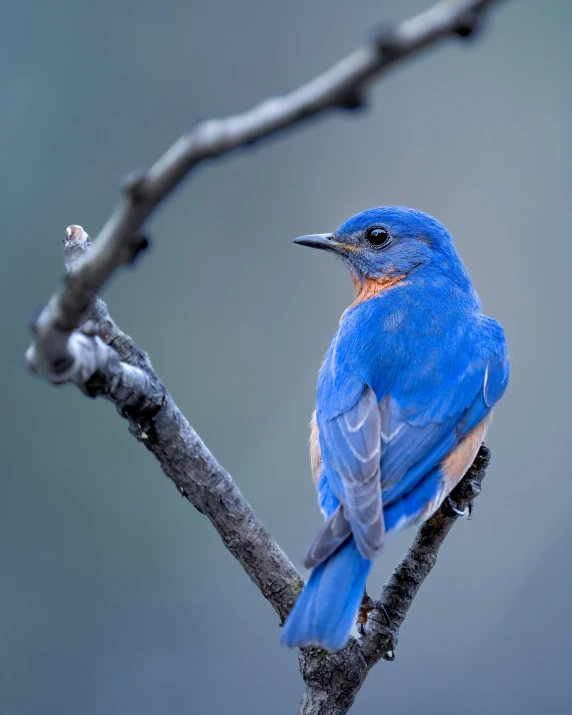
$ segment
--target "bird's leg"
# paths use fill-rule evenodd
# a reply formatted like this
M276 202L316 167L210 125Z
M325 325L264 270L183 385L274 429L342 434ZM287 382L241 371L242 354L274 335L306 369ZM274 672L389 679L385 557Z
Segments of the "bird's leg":
M369 613L375 608L376 602L365 592L358 613L357 622L357 626L359 634L363 636L365 633L364 627L367 622Z
M382 611L386 619L388 627L391 627L391 621L385 607L381 601L375 601L364 591L364 596L358 613L357 622L358 633L363 636L365 633L365 624L367 623L370 612L375 609Z

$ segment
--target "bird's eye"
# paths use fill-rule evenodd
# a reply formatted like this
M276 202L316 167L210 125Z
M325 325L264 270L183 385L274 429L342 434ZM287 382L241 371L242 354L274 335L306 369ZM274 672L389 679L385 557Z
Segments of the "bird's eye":
M391 237L388 231L384 228L379 227L375 227L369 229L366 234L366 240L373 246L377 247L381 247L385 245L389 242Z

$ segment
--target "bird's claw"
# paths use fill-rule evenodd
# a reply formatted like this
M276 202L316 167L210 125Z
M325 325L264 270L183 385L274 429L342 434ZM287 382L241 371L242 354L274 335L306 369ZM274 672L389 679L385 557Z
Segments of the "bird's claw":
M447 500L450 507L454 513L461 517L466 516L468 520L472 520L473 509L473 505L472 501L464 510L459 509L458 507L451 497L452 496L448 496Z
M387 626L390 627L391 623L389 616L385 607L381 601L376 602L365 592L358 614L357 621L357 626L358 632L361 636L365 635L365 625L368 620L369 614L372 610L377 609L383 612L387 622Z
M376 604L374 600L365 592L358 612L357 623L357 628L360 635L365 635L365 625L367 622L369 613L372 611Z

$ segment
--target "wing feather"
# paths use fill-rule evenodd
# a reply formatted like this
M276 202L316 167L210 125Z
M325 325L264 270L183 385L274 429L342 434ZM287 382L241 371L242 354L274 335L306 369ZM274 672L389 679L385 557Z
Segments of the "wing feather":
M305 559L305 566L313 567L331 555L351 534L361 555L368 560L374 559L381 550L385 538L384 507L393 509L390 523L397 522L397 514L423 506L439 486L437 470L443 460L467 434L485 419L504 392L508 379L508 358L503 338L487 355L477 359L445 390L440 390L430 399L420 400L408 395L384 394L380 399L369 384L363 382L360 393L355 373L347 376L351 388L329 383L332 394L352 395L352 401L345 401L344 408L330 409L324 415L318 406L319 442L322 461L323 479L328 491L339 503L318 534ZM341 404L332 397L331 404ZM432 481L427 476L437 475Z

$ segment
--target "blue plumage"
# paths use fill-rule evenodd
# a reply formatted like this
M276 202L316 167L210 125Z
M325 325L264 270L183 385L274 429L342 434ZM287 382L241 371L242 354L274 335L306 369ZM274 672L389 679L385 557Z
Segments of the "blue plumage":
M491 411L505 391L509 374L508 357L502 327L481 313L481 304L447 230L431 216L403 207L380 207L355 215L332 234L303 237L296 242L333 252L348 264L356 289L356 300L343 316L320 372L312 444L319 503L326 520L304 560L314 570L284 627L282 642L290 646L313 644L335 651L344 646L357 615L373 559L380 553L387 534L429 517L469 468L484 437Z
M367 578L372 565L372 561L364 559L359 552L353 539L348 537L339 549L330 557L313 569L307 584L292 610L283 632L282 643L289 646L315 645L334 651L341 649L347 641L348 635L355 620L363 597Z

